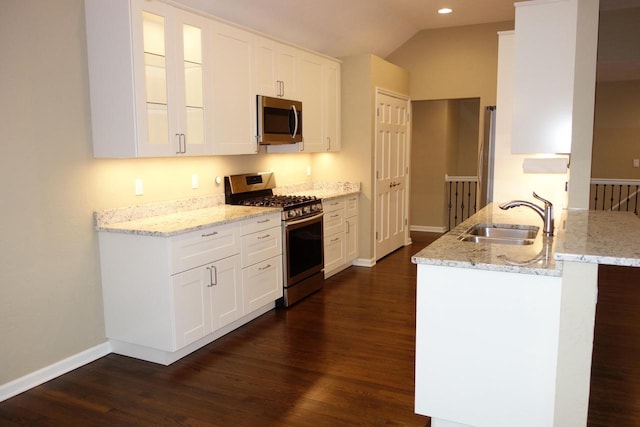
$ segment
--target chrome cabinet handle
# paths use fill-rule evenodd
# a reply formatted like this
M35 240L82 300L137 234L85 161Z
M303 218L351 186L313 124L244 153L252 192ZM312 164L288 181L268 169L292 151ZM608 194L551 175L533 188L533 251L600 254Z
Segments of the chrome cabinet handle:
M178 151L176 151L176 154L185 154L186 152L186 135L183 133L176 133L176 135L178 143Z
M212 287L217 285L217 270L216 266L208 266L207 269L209 270L210 276L210 284L206 286L208 287ZM215 277L215 281L214 279Z
M266 219L262 220L258 220L257 223L260 224L270 222L270 219Z
M201 236L204 237L208 237L213 236L218 234L218 232L216 231L212 231L214 232L202 234Z
M258 236L257 238L258 240L265 239L270 237L270 234L267 234L263 236Z
M329 137L327 137L327 149L325 150L330 151L331 149L331 138Z

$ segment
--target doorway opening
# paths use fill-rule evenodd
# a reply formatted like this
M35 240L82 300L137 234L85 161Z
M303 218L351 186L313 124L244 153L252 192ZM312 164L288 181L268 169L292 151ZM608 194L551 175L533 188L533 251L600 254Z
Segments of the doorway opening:
M477 202L479 158L479 145L481 138L480 120L482 116L480 108L480 97L479 98L412 101L412 129L411 166L410 205L411 231L442 233L479 208ZM458 198L456 202L456 191Z

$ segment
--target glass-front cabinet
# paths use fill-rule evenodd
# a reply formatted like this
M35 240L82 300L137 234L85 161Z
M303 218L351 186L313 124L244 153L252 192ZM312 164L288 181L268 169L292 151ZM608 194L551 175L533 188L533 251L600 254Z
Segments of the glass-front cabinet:
M206 93L203 76L206 68L204 50L208 21L201 17L159 2L133 1L132 6L134 68L137 82L144 83L136 85L137 127L138 153L142 156L198 155L211 153L211 146L207 144Z

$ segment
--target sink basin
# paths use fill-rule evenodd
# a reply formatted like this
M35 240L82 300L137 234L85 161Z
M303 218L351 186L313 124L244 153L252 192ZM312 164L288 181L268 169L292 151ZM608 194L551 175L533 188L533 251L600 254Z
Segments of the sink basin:
M475 224L459 236L458 239L465 242L502 244L517 245L529 245L533 244L534 240L538 233L539 227L535 226L511 224Z

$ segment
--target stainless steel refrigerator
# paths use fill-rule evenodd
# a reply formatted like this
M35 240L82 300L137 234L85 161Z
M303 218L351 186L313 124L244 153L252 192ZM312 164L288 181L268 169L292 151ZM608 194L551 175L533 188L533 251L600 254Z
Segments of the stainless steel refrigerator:
M496 110L496 106L489 106L485 108L484 121L484 128L483 137L480 144L478 159L479 195L479 203L478 210L493 201L493 180L494 172L495 140Z

